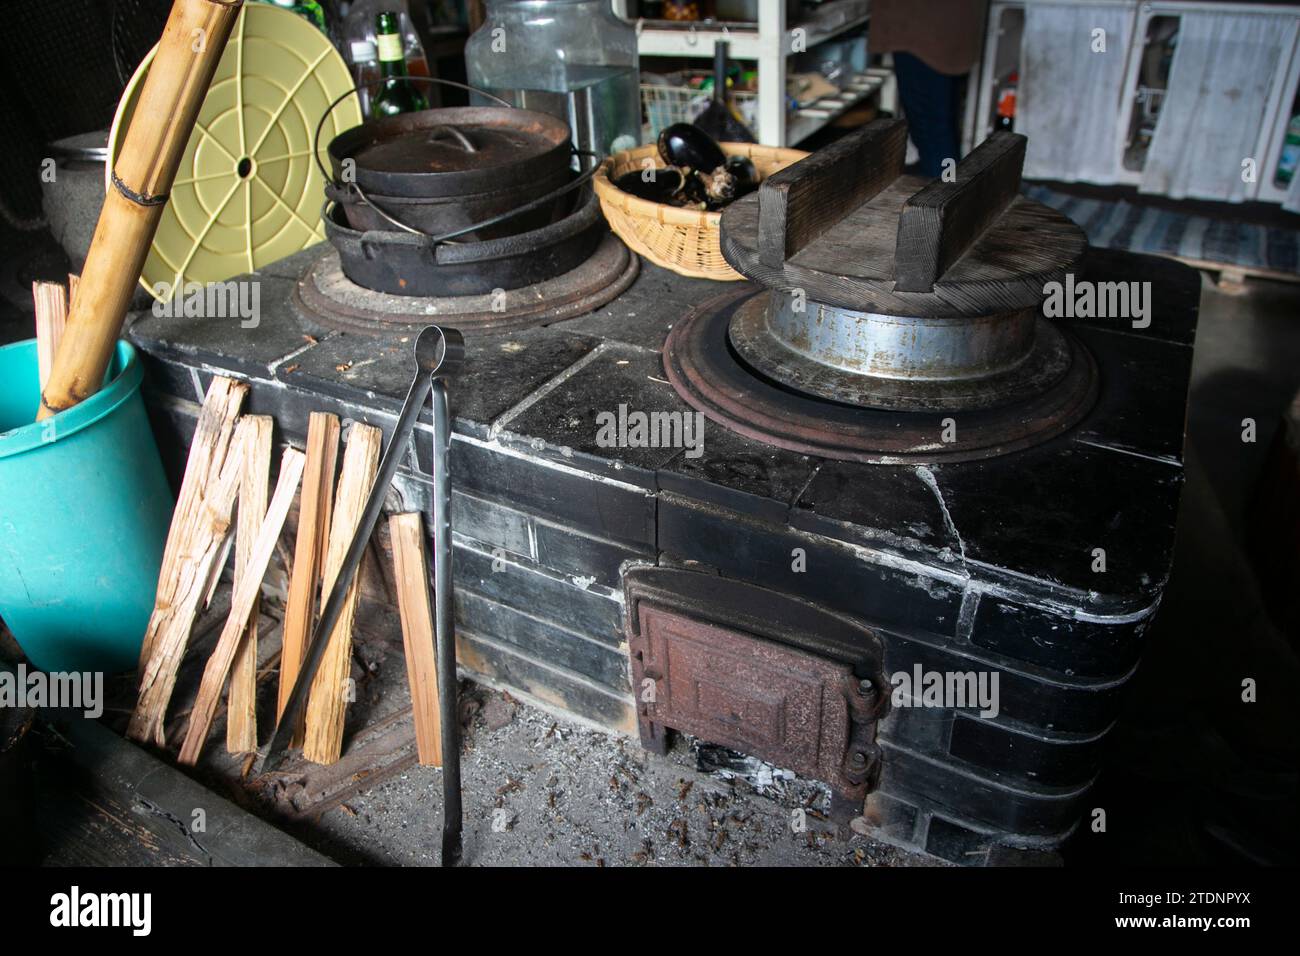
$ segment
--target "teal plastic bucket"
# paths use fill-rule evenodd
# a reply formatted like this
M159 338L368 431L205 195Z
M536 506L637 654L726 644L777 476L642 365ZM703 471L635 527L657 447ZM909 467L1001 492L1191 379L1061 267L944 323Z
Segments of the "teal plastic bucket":
M85 401L44 421L34 422L39 402L37 351L34 339L0 348L0 614L32 664L46 671L119 671L134 669L152 608L173 502L139 391L143 373L135 348L120 340L103 388Z

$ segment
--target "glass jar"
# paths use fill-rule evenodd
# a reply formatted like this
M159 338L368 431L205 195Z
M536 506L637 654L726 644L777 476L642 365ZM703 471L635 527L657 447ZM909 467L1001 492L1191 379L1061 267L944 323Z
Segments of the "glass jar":
M466 43L466 60L469 83L520 107L549 113L569 122L575 146L604 156L640 145L641 125L637 39L634 27L613 14L610 0L488 0L486 20ZM472 96L474 103L488 106L492 101Z

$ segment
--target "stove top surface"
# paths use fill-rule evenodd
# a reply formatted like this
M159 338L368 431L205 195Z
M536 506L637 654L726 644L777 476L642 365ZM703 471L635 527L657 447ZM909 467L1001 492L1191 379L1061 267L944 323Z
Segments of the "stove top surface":
M879 465L827 460L763 443L707 422L701 450L601 442L596 418L603 413L693 413L667 380L661 351L670 329L693 309L729 286L680 277L647 263L624 294L591 314L539 328L469 340L464 373L450 390L455 429L466 443L511 449L654 495L688 497L741 520L768 521L827 537L904 568L919 562L954 581L973 578L1004 582L1100 615L1144 614L1156 600L1168 573L1182 472L1184 416L1199 293L1198 273L1168 260L1090 249L1086 265L1090 279L1151 282L1154 288L1150 327L1134 330L1128 320L1061 320L1096 359L1100 389L1096 403L1073 429L1036 447L989 460L925 465ZM289 391L330 396L394 414L410 382L409 343L400 334L383 337L337 332L318 337L307 334L291 304L294 286L319 246L238 281L260 282L261 312L257 328L243 328L239 320L141 315L131 327L130 337L150 355L151 375L178 375L181 365L202 370L172 390L193 392L214 372L232 372L265 385L254 395ZM1110 566L1104 575L1091 570L1094 548L1105 548Z

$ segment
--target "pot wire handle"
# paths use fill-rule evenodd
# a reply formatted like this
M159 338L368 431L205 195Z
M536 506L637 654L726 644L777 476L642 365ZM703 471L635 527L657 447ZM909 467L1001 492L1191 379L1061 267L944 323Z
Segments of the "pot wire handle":
M465 234L485 229L552 202L559 197L584 185L593 177L600 165L600 156L592 151L573 149L573 154L590 158L590 166L568 183L544 195L512 209L483 221L463 227L440 236L430 238L430 242L435 245L456 239Z
M357 85L339 96L327 106L316 126L312 141L312 157L326 181L342 187L325 168L319 157L319 143L320 135L326 120L336 107L345 100L358 92L359 87L371 88L388 82L390 78L384 78ZM506 108L515 109L514 105L495 95L473 86L437 77L407 76L403 80L432 82L476 93L497 103Z
M552 202L563 195L586 184L601 166L600 156L593 151L573 149L572 154L590 158L590 167L566 184L527 203L485 220L465 226L439 236L433 236L399 221L370 200L355 182L340 186L331 182L334 188L355 194L361 201L388 222L403 231L424 237L433 245L449 242L469 233L490 227Z

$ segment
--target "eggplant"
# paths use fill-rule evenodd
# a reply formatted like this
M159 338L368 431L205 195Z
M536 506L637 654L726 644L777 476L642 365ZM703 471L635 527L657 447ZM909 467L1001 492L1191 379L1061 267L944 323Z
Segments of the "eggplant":
M679 123L666 127L660 132L657 143L659 154L667 165L699 170L704 173L710 173L724 164L726 158L718 144L706 133L691 124Z
M621 190L640 198L659 203L671 203L684 184L682 171L672 168L657 168L652 171L652 179L645 179L641 170L633 170L618 176L613 184Z
M739 198L757 189L760 181L758 172L754 164L748 157L734 155L727 158L725 165L726 170L731 174L734 180L734 198Z

